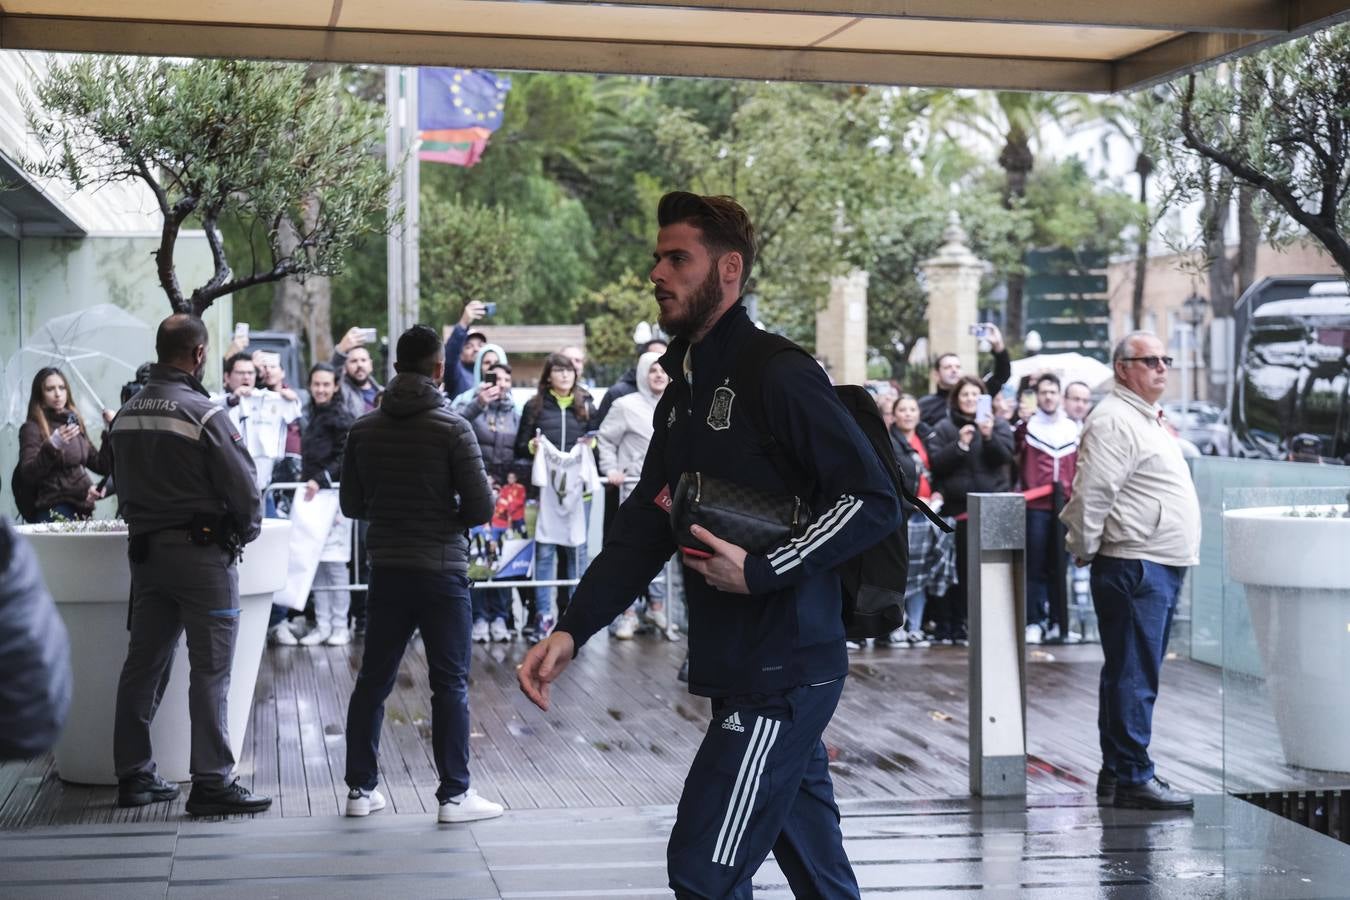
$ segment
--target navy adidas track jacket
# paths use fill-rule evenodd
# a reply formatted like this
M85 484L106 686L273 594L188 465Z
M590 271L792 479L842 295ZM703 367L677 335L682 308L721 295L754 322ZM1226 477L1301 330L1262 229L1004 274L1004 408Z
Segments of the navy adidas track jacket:
M839 678L847 673L839 580L832 569L899 527L902 510L892 486L864 435L840 402L821 367L803 353L784 352L773 356L761 379L763 409L775 439L799 471L812 474L811 509L818 514L803 534L764 556L748 556L744 568L750 596L716 591L691 569L684 572L689 613L690 691L707 697L777 692ZM735 358L756 327L737 303L696 346L677 338L660 362L672 379L655 411L654 432L639 484L621 507L602 552L590 565L557 629L570 633L578 647L617 616L659 571L676 549L669 516L656 502L664 488L673 493L681 474L693 471L773 492L802 495L810 486L787 483L763 450L763 441L736 393Z

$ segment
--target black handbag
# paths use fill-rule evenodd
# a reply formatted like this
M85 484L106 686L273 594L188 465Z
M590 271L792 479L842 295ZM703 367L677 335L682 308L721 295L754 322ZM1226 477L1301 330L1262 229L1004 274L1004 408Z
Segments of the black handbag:
M681 475L672 503L671 518L677 544L685 554L706 559L712 555L709 547L689 534L691 525L701 526L720 538L741 547L752 555L762 555L801 534L810 520L808 507L800 497L774 493L711 477L698 472L687 472Z

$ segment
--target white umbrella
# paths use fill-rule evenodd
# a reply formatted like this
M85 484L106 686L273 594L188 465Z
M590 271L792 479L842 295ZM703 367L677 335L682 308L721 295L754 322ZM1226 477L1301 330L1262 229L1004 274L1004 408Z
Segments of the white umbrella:
M1113 378L1111 367L1090 356L1075 352L1054 354L1040 354L1015 360L1011 364L1012 373L1009 384L1019 384L1022 378L1044 372L1055 374L1064 386L1078 380L1094 390Z
M77 404L86 422L97 422L102 408L116 408L117 391L121 383L131 380L142 361L153 356L153 331L145 322L120 308L109 304L101 304L78 312L55 317L42 324L21 346L4 368L4 420L17 425L27 417L26 407L31 380L42 367L58 367L72 383Z

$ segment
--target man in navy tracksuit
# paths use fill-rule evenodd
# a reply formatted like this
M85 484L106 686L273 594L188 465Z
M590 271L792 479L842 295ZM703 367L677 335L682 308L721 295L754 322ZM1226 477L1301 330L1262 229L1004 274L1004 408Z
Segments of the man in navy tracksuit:
M555 634L531 650L519 671L522 690L547 710L550 687L584 642L618 615L675 550L667 503L682 473L694 471L765 490L805 496L819 514L802 535L760 557L696 528L693 534L714 550L710 559L685 558L690 638L689 690L712 699L712 720L685 784L668 850L669 883L679 898L749 898L752 876L771 850L797 897L856 898L859 890L844 850L822 734L839 700L848 666L841 615L841 586L833 568L900 526L899 500L866 438L840 403L820 366L802 352L776 353L759 377L761 396L737 398L736 358L757 330L738 300L755 255L754 232L746 213L734 200L677 192L664 196L657 211L660 230L651 277L664 331L677 336L660 362L672 379L655 412L655 430L639 484L624 504L602 554L591 564ZM770 459L745 405L758 402L786 461ZM780 476L781 469L803 473L799 484Z

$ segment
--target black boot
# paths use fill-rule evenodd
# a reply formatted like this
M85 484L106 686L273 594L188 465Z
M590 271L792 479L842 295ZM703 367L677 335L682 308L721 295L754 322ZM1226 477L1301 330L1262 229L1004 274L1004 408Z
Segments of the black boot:
M1099 771L1096 787L1096 794L1099 805L1112 805L1117 785L1117 778L1113 772L1104 768Z
M1141 784L1133 785L1117 784L1112 804L1117 808L1160 810L1180 810L1193 808L1193 800L1190 796L1174 790L1165 782L1155 777Z
M680 668L677 673L677 680L683 683L688 683L689 661L687 654Z
M137 807L159 802L171 801L179 796L180 790L178 785L167 781L154 772L119 780L117 806L122 807Z
M272 802L270 797L255 795L238 783L237 779L229 784L219 785L194 784L186 804L187 814L195 816L204 816L257 813L266 810Z

